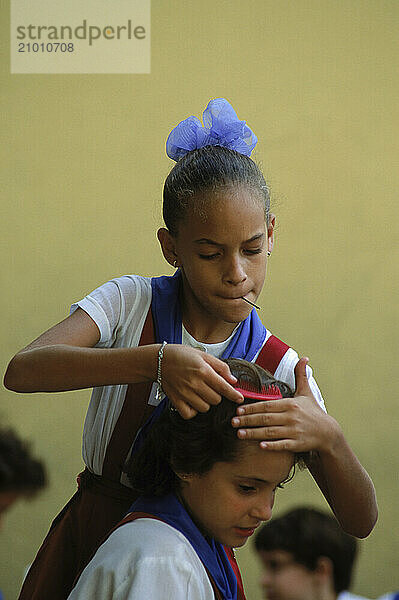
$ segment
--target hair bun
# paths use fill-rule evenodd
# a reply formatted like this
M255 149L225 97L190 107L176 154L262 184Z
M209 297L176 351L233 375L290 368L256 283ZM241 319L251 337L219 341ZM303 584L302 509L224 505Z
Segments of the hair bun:
M225 98L210 100L203 114L204 127L196 116L191 116L181 122L170 132L166 144L166 153L172 159L177 161L190 151L209 145L219 145L236 151L249 157L257 142L257 138L245 122L239 120L233 108Z

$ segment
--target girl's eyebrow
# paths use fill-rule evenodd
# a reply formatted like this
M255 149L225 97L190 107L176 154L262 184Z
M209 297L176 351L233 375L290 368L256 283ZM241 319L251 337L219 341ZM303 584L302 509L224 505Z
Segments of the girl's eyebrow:
M203 244L205 244L217 246L222 246L224 245L210 239L204 238L200 238L202 239L195 240L194 243ZM246 240L243 242L244 244L249 243L263 239L265 236L264 232L257 234L250 238L250 239Z
M237 475L236 478L239 479L267 484L275 483L268 480L265 480L261 478L243 475ZM292 480L289 473L284 479L280 481L277 485L281 485L282 484L287 483Z
M237 475L237 479L240 479L248 481L258 482L267 484L272 483L267 480L263 480L265 479L249 476L241 475Z

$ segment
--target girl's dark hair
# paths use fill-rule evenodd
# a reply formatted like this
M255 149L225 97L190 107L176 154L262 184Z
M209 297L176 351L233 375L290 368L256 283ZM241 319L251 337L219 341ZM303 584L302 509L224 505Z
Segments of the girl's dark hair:
M337 594L350 588L352 569L356 555L357 545L356 540L342 530L336 519L330 515L312 508L302 507L290 511L282 516L274 519L262 527L257 534L255 540L255 547L258 552L265 551L283 550L293 555L295 561L311 571L316 570L320 557L326 557L331 560L333 567L333 573L334 589Z
M10 429L0 430L0 492L17 491L23 494L27 494L32 493L42 487L46 484L46 476L43 464L32 456L28 444L20 439L15 432Z
M263 203L266 222L268 221L270 206L270 193L262 172L252 159L236 151L220 146L206 146L189 152L178 161L169 174L164 184L163 199L163 215L166 226L172 235L177 236L178 224L183 218L195 195L208 190L216 191L218 189L236 184L247 186L255 191Z
M134 491L140 495L152 495L161 496L177 490L179 486L179 479L175 473L205 474L218 462L227 462L234 461L240 450L241 441L237 437L237 433L230 423L236 412L237 405L223 397L221 403L211 407L207 413L199 413L192 419L184 420L178 412L166 409L150 430L144 444L132 457L127 466L126 471ZM257 365L244 360L231 358L226 360L233 375L238 378L238 385L242 382L248 382L255 391L261 391L262 386L276 385L284 397L290 397L294 394L287 385L278 381L269 373ZM251 403L255 400L245 399L244 403Z

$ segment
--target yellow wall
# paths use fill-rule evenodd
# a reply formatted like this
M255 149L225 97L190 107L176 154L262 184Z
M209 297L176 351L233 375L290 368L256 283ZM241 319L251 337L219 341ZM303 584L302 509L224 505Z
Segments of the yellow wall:
M397 35L399 4L394 0L250 0L152 1L152 71L150 75L10 75L7 43L1 65L1 110L5 135L0 150L5 186L1 217L2 319L1 367L21 347L67 314L69 305L109 278L131 272L147 275L171 272L161 257L154 234L160 221L161 186L171 164L163 149L169 129L190 113L199 116L210 98L225 96L259 136L256 157L270 182L279 225L267 282L259 300L265 325L300 351L309 355L330 411L340 422L359 457L373 477L379 497L380 517L375 531L361 546L354 591L372 597L399 586L393 558L398 552L394 537L398 524L398 454L393 425L397 404L397 380L393 357L397 345L394 294L398 278L397 213L398 165L397 104L398 82ZM30 503L21 502L9 515L0 534L0 585L8 599L14 598L25 566L32 558L52 517L74 491L74 477L81 467L80 438L89 392L21 395L2 390L0 418L33 441L36 452L47 460L50 479L48 490ZM277 510L305 502L323 506L321 495L305 473L280 494ZM239 552L251 600L260 599L255 560L249 548ZM3 41L9 37L9 8L2 2L1 31Z

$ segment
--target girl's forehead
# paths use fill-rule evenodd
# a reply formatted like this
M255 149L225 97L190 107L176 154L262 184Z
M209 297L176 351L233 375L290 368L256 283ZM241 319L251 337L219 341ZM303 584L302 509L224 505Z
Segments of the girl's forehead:
M242 443L242 448L234 461L229 463L217 463L222 470L228 471L234 476L251 478L278 483L287 477L294 463L294 457L293 453L286 451L268 452L263 449L261 449L258 442L248 442L240 441L240 447Z
M218 188L205 190L192 196L191 201L192 212L196 212L196 207L201 208L205 211L210 212L226 212L230 209L234 209L238 204L244 208L249 209L254 206L264 207L264 203L259 190L243 185L230 186L226 185Z
M180 226L181 232L191 236L208 237L210 232L218 233L227 232L231 234L243 236L248 239L257 233L265 230L265 216L263 202L258 194L245 187L237 188L224 188L192 197Z

